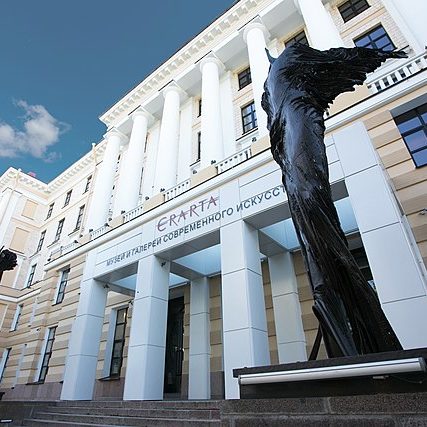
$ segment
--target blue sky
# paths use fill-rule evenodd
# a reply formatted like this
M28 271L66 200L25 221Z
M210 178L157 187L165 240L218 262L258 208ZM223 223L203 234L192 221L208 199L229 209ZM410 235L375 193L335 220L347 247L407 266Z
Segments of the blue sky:
M233 4L234 0L123 0L119 1L103 0L15 0L2 2L0 18L0 175L11 166L36 173L38 179L49 182L90 149L92 142L99 142L106 129L98 117L184 44Z

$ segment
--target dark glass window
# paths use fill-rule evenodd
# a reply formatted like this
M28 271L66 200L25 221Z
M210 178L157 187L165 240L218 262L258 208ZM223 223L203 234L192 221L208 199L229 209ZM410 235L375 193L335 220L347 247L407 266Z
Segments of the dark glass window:
M67 269L62 271L62 273L57 296L55 303L58 304L62 302L64 298L65 294L65 289L67 285L70 270L69 268Z
M378 49L386 51L391 51L395 49L395 47L389 36L381 25L379 25L363 35L363 36L354 39L354 42L357 47L363 47L367 48Z
M0 381L2 380L6 367L9 357L10 353L12 348L6 348L4 354L3 352L4 362L2 359L2 370L0 373Z
M417 168L427 164L427 103L419 107L409 111L395 118L395 121Z
M75 230L79 229L81 225L83 217L85 205L84 205L79 208L79 211L76 223Z
M51 217L54 205L54 203L52 203L51 205L50 203L48 210L46 218L47 219Z
M128 307L117 310L117 312L114 339L112 351L112 355L110 369L110 376L119 376L121 370L123 359L123 351L125 343L125 334L127 318Z
M64 204L64 207L68 205L70 201L72 192L72 190L71 190L67 192Z
M54 242L55 242L59 241L62 231L65 219L65 218L61 220L60 220L58 224L57 230L55 236Z
M92 177L92 175L90 175L87 179L85 188L84 193L88 192L90 188Z
M197 157L196 161L199 161L201 157L201 132L198 132L197 135Z
M366 0L348 0L340 6L338 8L344 22L346 22L350 20L369 8L369 5Z
M39 252L42 248L44 241L46 233L46 230L44 231L40 234L40 237L36 251L37 252Z
M55 336L56 328L57 327L51 327L53 328L49 328L49 329L46 346L45 351L43 358L40 372L39 377L39 381L43 383L45 379L48 371L49 363L52 354L52 350Z
M285 47L289 47L296 43L298 43L303 44L308 46L309 45L308 40L304 31L304 30L285 42Z
M244 70L238 74L238 78L239 90L247 86L252 82L251 77L251 71L249 67L248 68Z
M27 288L31 286L33 282L34 277L37 264L33 264L30 269L30 272L27 281L26 286Z
M243 129L243 133L245 133L257 127L257 121L254 102L251 102L251 103L241 109L242 125Z
M21 304L17 306L15 314L12 325L10 331L14 331L17 329L22 312L23 306L23 304Z
M199 99L198 102L198 117L200 117L202 113L202 99Z

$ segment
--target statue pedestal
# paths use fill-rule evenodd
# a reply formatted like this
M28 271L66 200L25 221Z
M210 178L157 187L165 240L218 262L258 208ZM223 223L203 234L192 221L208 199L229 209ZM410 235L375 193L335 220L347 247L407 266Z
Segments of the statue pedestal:
M328 359L259 367L234 369L233 373L234 377L239 378L240 396L243 399L302 397L318 397L356 395L420 392L427 391L427 371L426 367L427 353L427 348L415 349L380 353L351 357L343 357Z

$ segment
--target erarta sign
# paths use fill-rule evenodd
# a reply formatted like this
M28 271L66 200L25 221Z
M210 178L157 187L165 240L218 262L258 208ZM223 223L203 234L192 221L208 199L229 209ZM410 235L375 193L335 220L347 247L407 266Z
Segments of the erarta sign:
M156 225L158 231L163 232L167 230L170 227L183 225L186 219L195 219L207 213L214 208L218 207L218 203L219 197L210 196L210 197L201 200L196 203L191 204L187 210L182 209L167 216L165 216L159 219Z

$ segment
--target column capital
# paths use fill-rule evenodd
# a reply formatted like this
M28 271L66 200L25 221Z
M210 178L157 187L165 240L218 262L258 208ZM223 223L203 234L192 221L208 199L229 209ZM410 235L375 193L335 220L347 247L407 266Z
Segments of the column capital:
M128 139L128 137L116 128L114 127L110 129L102 136L108 141L114 137L119 138L120 142L123 143L127 141Z
M262 21L261 18L258 17L253 20L243 27L243 33L242 33L245 43L247 43L247 39L248 35L249 32L254 29L258 29L262 31L264 35L265 41L268 41L270 38L270 34L268 30Z
M188 96L186 92L173 80L171 82L167 84L164 88L160 90L160 91L165 99L166 95L171 92L174 92L178 94L181 102L187 98Z
M218 67L218 69L220 73L224 71L225 67L221 60L212 52L209 52L207 55L202 58L199 62L200 71L203 72L203 69L206 64L211 63L215 63Z
M141 106L140 106L129 115L134 123L137 117L143 117L147 120L147 124L153 123L154 119L153 115L146 110Z

